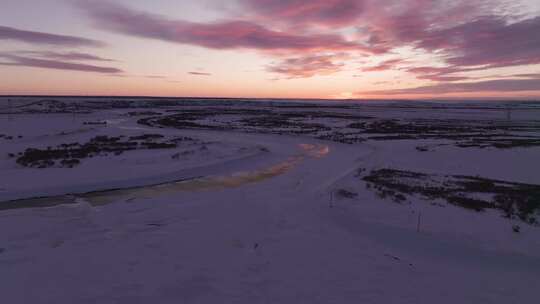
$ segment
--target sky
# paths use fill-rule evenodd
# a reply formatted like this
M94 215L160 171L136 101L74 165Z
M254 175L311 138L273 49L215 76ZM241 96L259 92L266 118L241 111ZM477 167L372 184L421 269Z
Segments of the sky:
M540 99L540 0L290 0L152 0L0 0L0 95L84 95L230 97L267 98L374 99L490 98Z

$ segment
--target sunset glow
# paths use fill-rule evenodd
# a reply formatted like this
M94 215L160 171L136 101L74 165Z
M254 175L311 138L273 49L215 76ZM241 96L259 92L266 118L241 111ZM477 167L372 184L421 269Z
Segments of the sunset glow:
M533 0L506 1L502 0L455 1L429 0L315 0L311 1L247 0L224 1L124 0L89 1L85 0L3 0L0 14L0 95L71 95L178 96L342 99L365 98L539 98L540 91L540 2Z

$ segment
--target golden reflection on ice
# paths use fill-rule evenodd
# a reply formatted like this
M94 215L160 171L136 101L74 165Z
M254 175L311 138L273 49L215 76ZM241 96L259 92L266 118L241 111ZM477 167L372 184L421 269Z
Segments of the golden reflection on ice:
M330 149L327 145L323 145L303 144L299 144L299 147L305 151L309 156L316 158L321 158L325 156L330 153Z
M215 176L203 177L190 180L132 189L107 191L107 192L87 194L81 197L93 205L101 205L110 203L123 198L128 199L131 197L155 197L187 191L201 191L231 188L236 188L248 184L260 182L285 173L291 169L304 159L303 155L290 158L283 162L265 169L248 172L238 172L228 176Z
M129 201L138 198L156 197L180 192L191 191L202 191L240 187L244 185L261 182L286 173L303 161L306 157L315 158L321 158L327 155L330 151L329 147L325 145L299 144L301 151L298 155L293 156L278 164L265 168L257 170L244 172L238 172L225 176L212 176L195 178L183 181L167 183L159 185L147 186L129 189L112 190L78 195L71 197L72 203L82 199L83 200L94 206L104 205L122 200ZM51 200L58 201L61 205L64 200L58 199L62 197L36 199L42 203ZM29 202L32 200L25 200Z

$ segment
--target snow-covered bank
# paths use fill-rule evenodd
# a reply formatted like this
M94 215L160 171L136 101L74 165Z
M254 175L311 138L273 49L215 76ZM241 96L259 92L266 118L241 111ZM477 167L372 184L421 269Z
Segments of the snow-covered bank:
M318 124L335 128L348 125L335 112L358 116L367 114L361 109L332 108L328 117L315 117L306 123L295 115L287 122L279 118L282 134L268 134L261 129L275 125L275 120L266 120L245 130L161 128L137 124L138 117L128 117L124 114L132 109L100 110L74 118L68 114L27 115L0 122L1 126L12 126L4 134L16 135L12 140L1 141L1 197L30 197L42 190L57 194L153 184L183 177L205 176L195 181L86 196L74 202L46 208L27 208L0 211L0 295L11 303L423 303L529 303L537 298L540 285L540 237L538 226L525 223L517 218L506 219L498 210L472 211L446 203L409 194L402 203L379 197L359 176L359 171L386 168L442 175L467 175L540 185L538 147L502 149L455 146L452 139L369 140L350 144L318 139L312 134L292 134L291 130L303 129L297 122L323 130ZM6 155L30 147L47 147L73 141L84 141L97 135L133 136L157 132L166 137L185 136L197 139L197 143L182 144L172 150L134 151L82 160L81 165L73 168L24 168ZM368 114L396 117L401 112L377 108ZM218 116L203 118L207 124L221 125L231 119ZM82 125L84 121L110 121L107 125ZM188 150L197 151L177 159L170 156ZM485 116L475 112L479 120L494 119L492 111ZM426 112L431 118L442 115L439 110ZM39 127L29 128L34 118ZM418 146L430 146L426 151L419 151ZM411 111L403 115L420 115Z

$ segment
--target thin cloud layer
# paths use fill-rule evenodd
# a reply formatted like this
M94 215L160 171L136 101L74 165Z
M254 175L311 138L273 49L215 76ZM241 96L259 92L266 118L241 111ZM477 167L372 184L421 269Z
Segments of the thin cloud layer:
M410 95L414 94L435 95L453 93L467 93L490 92L509 92L532 91L538 91L540 87L540 78L532 79L501 79L486 81L463 83L447 83L403 89L360 92L357 94L378 95Z
M105 47L104 43L99 41L80 37L47 33L23 30L5 26L0 26L0 40L10 40L34 44L38 44L73 47Z
M87 53L78 51L62 51L26 50L24 51L0 53L0 65L9 66L15 66L62 70L99 73L104 74L117 74L122 72L121 70L113 67L106 67L77 62L82 61L113 62L113 60ZM107 45L100 41L80 37L47 33L17 29L12 27L0 26L0 40L9 40L27 43L33 46L38 46L47 45L57 47L69 47L73 48L90 47L97 47L101 48Z
M46 59L35 58L23 56L8 54L0 54L0 58L7 61L0 62L0 65L9 66L16 66L29 67L51 69L74 71L99 73L106 74L117 74L122 72L122 70L116 68L110 67L106 67L98 66L87 64L54 60Z

